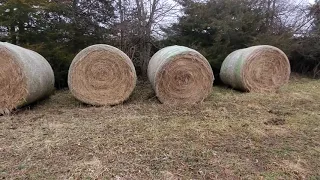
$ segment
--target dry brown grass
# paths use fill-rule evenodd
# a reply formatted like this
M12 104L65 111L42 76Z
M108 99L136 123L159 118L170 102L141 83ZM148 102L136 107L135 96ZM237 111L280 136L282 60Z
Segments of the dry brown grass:
M150 85L140 83L130 100L123 105L111 107L104 107L98 108L84 105L76 101L68 91L57 92L52 98L25 109L19 110L13 115L0 117L0 178L35 179L316 179L320 179L320 81L298 78L294 78L289 85L283 88L277 93L266 94L244 93L221 87L215 87L211 97L202 104L197 106L171 107L159 104L152 91Z

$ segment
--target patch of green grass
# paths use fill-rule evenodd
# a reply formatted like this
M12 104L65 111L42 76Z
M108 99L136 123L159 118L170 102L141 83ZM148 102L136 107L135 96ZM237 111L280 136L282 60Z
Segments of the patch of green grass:
M291 148L293 147L287 146L283 146L285 147L280 147L280 149L275 149L274 152L275 153L279 156L282 157L287 156L293 154L291 153L295 151Z
M312 176L308 179L313 180L320 180L320 175L315 175L317 176Z
M290 179L290 175L289 177L286 173L282 172L265 172L260 175L265 178L263 179L266 180L273 180L286 179Z
M20 164L18 167L19 170L22 170L26 168L26 165L24 164Z

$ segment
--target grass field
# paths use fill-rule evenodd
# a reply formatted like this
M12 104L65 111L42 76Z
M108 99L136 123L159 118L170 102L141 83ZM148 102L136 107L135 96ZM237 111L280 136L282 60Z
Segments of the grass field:
M214 87L213 93L204 103L195 106L173 107L162 105L158 102L149 84L140 83L130 100L124 104L119 106L98 108L84 105L76 101L68 91L59 91L49 99L32 106L20 110L9 116L0 116L0 179L118 179L264 179L268 180L277 179L305 179L320 180L320 81L294 77L288 85L276 93L266 94L244 93L222 87Z

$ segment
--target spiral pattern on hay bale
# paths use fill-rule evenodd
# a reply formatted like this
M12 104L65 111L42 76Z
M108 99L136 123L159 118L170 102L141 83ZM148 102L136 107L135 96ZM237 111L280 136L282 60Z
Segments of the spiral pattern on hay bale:
M283 51L275 47L267 45L260 45L238 50L230 54L224 61L221 68L220 75L221 80L226 84L236 89L251 92L273 92L277 90L289 81L290 73L291 73L289 60Z
M123 102L129 98L136 85L137 78L135 69L133 63L127 55L117 48L103 44L98 44L86 48L79 53L77 55L72 62L69 71L68 80L68 84L71 92L75 98L85 103L98 106L109 105L115 105Z
M52 93L54 89L54 74L52 69L50 65L46 60L46 59L39 54L33 51L8 43L0 42L0 114L8 114L13 110L17 108L34 102Z
M195 50L182 46L171 46L162 49L155 54L150 60L148 68L148 77L157 96L160 102L167 104L192 104L202 102L211 93L214 79L214 76L210 65L205 57Z

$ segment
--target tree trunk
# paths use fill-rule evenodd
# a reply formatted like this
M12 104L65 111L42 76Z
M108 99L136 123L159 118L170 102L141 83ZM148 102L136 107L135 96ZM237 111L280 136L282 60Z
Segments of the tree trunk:
M271 27L274 27L274 21L276 13L276 0L273 0L272 5L272 12L271 10L272 13L270 19L271 19L270 22Z
M76 52L78 51L78 48L79 44L77 38L82 35L80 34L79 34L78 30L77 26L78 28L78 16L77 18L78 13L77 9L78 1L80 0L73 0L72 7L72 11L73 25L72 29L73 27L73 38L72 43L73 47L73 51Z
M16 26L13 24L11 24L10 29L11 43L16 45L17 43L17 38L15 28Z
M143 59L144 58L142 66L142 73L143 77L147 77L148 64L149 64L151 53L151 45L150 41L148 42L146 42L144 51L144 55Z
M154 16L156 9L157 3L158 5L159 0L153 0L151 6L150 11L151 9L149 19L147 19L144 9L143 2L143 0L140 0L140 1L139 6L140 4L140 12L142 28L141 29L143 30L141 36L140 35L141 43L141 51L140 60L142 61L141 66L142 75L143 77L147 77L147 71L150 58L151 54L151 40L152 26L154 22ZM136 0L138 3L139 1L139 0Z
M124 21L124 13L123 9L122 0L119 0L118 2L120 17L120 49L124 50L122 49L124 49L123 45L124 47L124 29L123 31L124 23L123 25Z
M17 43L22 44L26 43L25 34L25 28L23 22L19 22L18 27L19 28L18 33L18 40L19 42Z
M139 56L141 72L143 77L146 77L147 75L147 69L145 69L145 62L144 64L146 57L146 49L145 47L146 43L145 39L146 31L145 32L146 26L146 21L144 11L143 1L141 0L136 0L137 9L139 28L138 27L139 48Z

